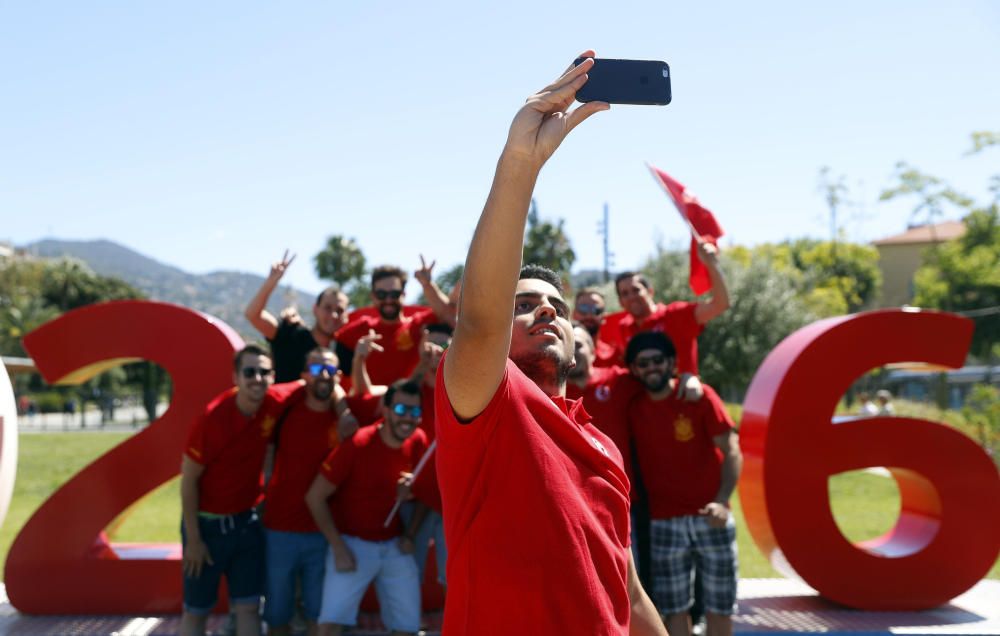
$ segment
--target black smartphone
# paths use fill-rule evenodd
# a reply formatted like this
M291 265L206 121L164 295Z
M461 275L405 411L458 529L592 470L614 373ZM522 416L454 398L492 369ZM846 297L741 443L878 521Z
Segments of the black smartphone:
M594 66L588 71L589 81L576 93L576 99L581 102L600 101L615 104L665 105L671 102L671 91L669 65L662 61L656 61L594 58ZM574 62L577 66L587 58L579 58Z

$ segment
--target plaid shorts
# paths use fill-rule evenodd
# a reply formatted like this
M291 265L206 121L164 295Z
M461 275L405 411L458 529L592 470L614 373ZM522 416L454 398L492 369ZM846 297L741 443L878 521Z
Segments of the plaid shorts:
M737 548L735 538L735 523L731 515L725 528L711 528L705 516L692 515L666 519L651 520L651 562L652 598L660 613L667 615L687 612L693 604L693 583L695 568L701 573L705 610L718 615L732 615L736 609L737 565Z

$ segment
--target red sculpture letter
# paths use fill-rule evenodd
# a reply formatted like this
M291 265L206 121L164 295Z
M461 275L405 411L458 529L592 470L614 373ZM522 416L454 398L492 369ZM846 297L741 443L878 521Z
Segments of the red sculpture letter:
M145 494L178 474L188 427L213 397L232 384L231 355L244 344L238 335L221 321L177 305L140 301L121 301L91 306L72 311L28 334L23 343L47 381L62 384L78 384L105 370L127 362L145 359L161 365L173 378L173 397L168 411L140 433L129 438L78 473L47 500L22 529L10 550L5 569L6 590L13 605L23 612L37 614L95 614L172 613L181 611L182 583L179 546L148 546L108 545L98 536L117 515Z
M892 362L916 361L960 368L971 341L973 322L952 314L899 310L887 310L822 320L790 335L766 358L748 390L741 427L741 441L746 461L739 494L752 536L777 569L800 577L826 598L855 608L877 610L905 610L935 607L966 591L988 572L1000 552L1000 476L994 463L977 444L964 435L939 423L903 417L878 417L831 423L836 405L852 382L868 370ZM882 466L890 470L899 487L902 511L894 528L880 538L853 545L839 533L828 500L828 477L846 471Z

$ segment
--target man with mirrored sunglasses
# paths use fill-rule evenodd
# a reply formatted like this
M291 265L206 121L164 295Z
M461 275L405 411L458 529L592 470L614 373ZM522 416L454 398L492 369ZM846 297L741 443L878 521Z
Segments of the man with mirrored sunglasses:
M356 625L361 600L370 583L375 582L383 622L393 634L414 634L420 629L420 587L411 538L404 536L402 523L398 515L393 516L387 526L384 522L396 503L398 481L401 473L411 473L428 447L426 436L418 426L422 413L419 385L405 379L390 385L384 396L384 420L363 428L333 450L323 462L306 496L306 502L315 521L327 542L325 579L319 620L320 634L335 635L343 633L344 627Z
M182 459L181 478L184 604L180 632L185 635L204 634L208 616L216 604L220 580L225 575L239 636L259 634L260 629L258 614L259 600L264 590L264 537L255 508L262 496L261 481L264 458L277 421L290 402L302 394L299 382L273 385L273 367L266 351L257 345L247 345L234 356L233 387L211 401L203 414L192 426Z
M276 425L274 435L273 468L267 483L263 521L266 541L266 598L263 616L270 634L288 634L295 607L297 585L299 590L303 616L311 633L315 633L320 607L327 542L314 521L305 502L305 496L324 459L342 441L354 433L357 427L347 412L346 398L340 386L336 355L327 348L317 347L308 354L301 378L305 385L305 398L289 408Z
M692 580L696 568L700 574L708 636L728 636L732 634L732 615L735 610L737 573L735 524L728 504L743 464L735 427L720 398L710 386L704 385L704 396L694 402L678 398L673 370L677 358L672 341L663 333L645 332L632 337L626 349L626 359L632 373L646 388L628 409L629 430L636 450L637 468L645 488L650 515L651 595L659 611L664 615L671 636L690 636L691 628L689 613L693 600Z

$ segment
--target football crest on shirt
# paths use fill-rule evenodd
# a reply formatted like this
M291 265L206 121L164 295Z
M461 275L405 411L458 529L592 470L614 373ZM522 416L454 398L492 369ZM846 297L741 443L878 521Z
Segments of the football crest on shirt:
M683 415L679 415L674 421L674 426L675 440L683 442L690 441L694 436L692 424L690 419Z
M266 438L270 437L273 431L276 421L274 417L270 415L268 415L263 418L260 425L261 435L262 438Z
M399 330L396 337L396 345L398 350L410 350L414 345L412 337L408 329L404 328Z
M609 400L611 395L611 391L610 386L606 385L599 385L595 391L595 398L601 402L605 402Z

